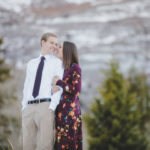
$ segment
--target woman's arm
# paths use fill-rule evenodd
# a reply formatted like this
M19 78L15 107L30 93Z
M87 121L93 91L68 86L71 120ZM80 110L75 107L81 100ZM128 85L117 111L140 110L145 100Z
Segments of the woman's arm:
M58 80L56 84L57 85L62 87L64 91L69 92L67 93L73 94L77 96L78 96L81 90L81 69L79 67L75 66L74 66L71 71L71 76L69 76L69 73L68 76L63 80ZM69 84L67 81L70 77L72 80L71 80Z

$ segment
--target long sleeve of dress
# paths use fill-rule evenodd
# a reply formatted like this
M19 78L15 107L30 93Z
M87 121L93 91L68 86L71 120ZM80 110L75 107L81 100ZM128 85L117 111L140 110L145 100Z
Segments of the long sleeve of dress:
M78 65L74 65L74 66L69 69L71 69L69 74L62 80L59 80L57 81L57 85L62 87L64 91L65 91L76 96L78 96L81 90L81 70L79 66ZM71 81L70 79L71 77Z

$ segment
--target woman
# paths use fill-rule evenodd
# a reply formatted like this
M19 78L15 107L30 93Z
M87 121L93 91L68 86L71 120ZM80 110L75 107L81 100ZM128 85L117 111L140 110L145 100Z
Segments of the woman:
M63 78L61 81L58 77L54 77L53 82L54 85L59 86L63 88L63 92L61 98L60 103L57 108L56 113L56 140L55 149L58 150L82 150L82 128L81 113L79 101L79 97L78 97L81 90L81 70L79 66L77 50L75 44L74 44L70 42L65 42L60 45L60 46L58 50L57 55L60 59L62 59L64 67L64 73Z

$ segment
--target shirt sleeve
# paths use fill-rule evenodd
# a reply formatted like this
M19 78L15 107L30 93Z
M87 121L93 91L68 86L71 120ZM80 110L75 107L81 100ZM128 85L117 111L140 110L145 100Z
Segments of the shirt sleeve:
M22 107L22 111L26 108L27 104L27 97L26 99L28 87L30 80L30 73L31 75L29 67L29 63L27 63L26 71L26 75L24 84L23 93Z
M59 91L53 94L51 98L51 102L49 106L49 109L52 109L54 112L56 108L60 101L60 100L63 90L60 86L59 88L61 89ZM63 76L63 72L64 70L62 66L62 62L59 60L57 60L57 64L56 62L55 67L54 76L59 76L59 77L61 80Z
M81 69L78 67L74 66L72 69L70 74L72 75L70 76L65 76L67 77L63 80L58 80L56 84L59 86L61 86L63 89L65 91L76 96L78 96L81 90ZM68 81L69 78L73 79L69 82Z

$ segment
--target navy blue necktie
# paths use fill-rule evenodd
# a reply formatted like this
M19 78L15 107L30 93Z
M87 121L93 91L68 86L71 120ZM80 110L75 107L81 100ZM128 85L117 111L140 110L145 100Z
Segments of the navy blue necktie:
M41 60L38 67L36 74L35 83L34 84L33 93L32 94L34 98L38 96L41 82L42 72L43 70L45 57L43 56L42 55Z

